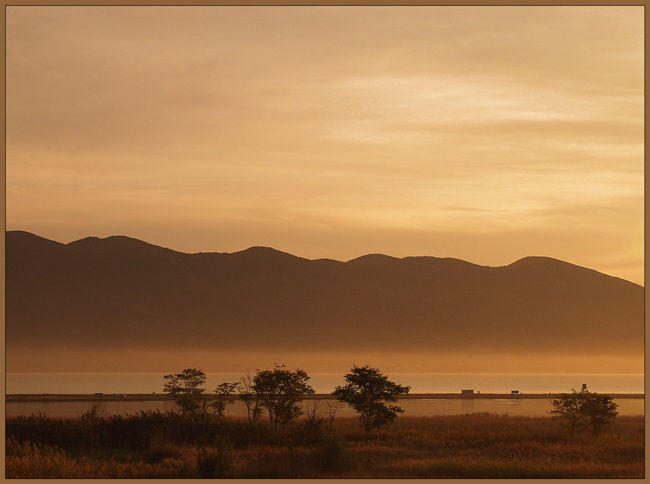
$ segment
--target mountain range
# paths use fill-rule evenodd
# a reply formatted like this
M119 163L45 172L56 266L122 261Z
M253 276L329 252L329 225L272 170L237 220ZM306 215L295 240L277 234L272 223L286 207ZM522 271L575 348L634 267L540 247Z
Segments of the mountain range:
M326 259L309 260L265 247L253 247L236 253L182 253L124 236L88 237L65 245L24 231L7 231L6 236L6 345L71 345L91 347L134 345L149 347L255 349L348 350L451 351L474 348L492 351L569 352L579 349L596 353L644 354L644 287L550 257L527 257L502 267L481 266L453 258L421 257L396 258L375 253L344 262Z

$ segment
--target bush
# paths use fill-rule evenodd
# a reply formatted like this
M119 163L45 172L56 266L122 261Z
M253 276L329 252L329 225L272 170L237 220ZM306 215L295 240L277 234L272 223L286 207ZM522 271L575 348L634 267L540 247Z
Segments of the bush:
M196 419L170 415L143 414L120 419L97 419L93 427L81 423L81 419L68 420L39 417L19 419L32 424L23 427L37 436L42 429L64 431L66 423L72 427L62 441L74 435L82 436L91 429L98 436L100 448L79 447L71 450L9 438L6 442L6 478L196 478L200 477L304 479L342 478L350 479L427 478L641 478L644 474L644 417L620 417L616 426L595 440L588 434L571 437L558 422L546 417L508 417L484 414L401 418L390 428L368 434L358 427L356 418L339 418L333 431L326 424L321 435L312 434L309 424L274 428L268 422L258 425L243 420ZM148 435L147 445L110 447L108 443L125 442L134 435L143 443ZM195 441L211 441L211 445L181 444L172 435ZM120 432L121 425L132 434L109 436L110 431ZM9 416L6 427L16 429L15 418ZM43 439L54 440L51 435L43 433Z
M199 474L201 478L223 478L227 472L232 467L233 459L230 451L226 450L223 446L220 448L200 448L197 452L197 465Z
M149 448L145 453L144 457L144 461L148 463L159 463L166 459L179 459L183 457L182 449L168 441L162 428L160 429L152 436Z
M319 452L319 462L321 470L328 471L340 471L344 469L345 465L344 457L345 447L345 440L335 436L329 436L321 445Z

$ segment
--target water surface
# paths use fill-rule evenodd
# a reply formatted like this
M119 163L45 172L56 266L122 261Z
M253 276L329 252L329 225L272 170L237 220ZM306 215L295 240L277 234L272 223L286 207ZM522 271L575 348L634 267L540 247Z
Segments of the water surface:
M482 412L505 414L513 416L548 416L552 406L549 399L499 399L459 398L455 399L400 399L397 404L405 410L405 415L415 416L455 415ZM79 417L91 408L93 401L57 402L39 401L35 402L6 402L6 416L37 414L42 413L51 417ZM173 401L107 401L100 404L101 415L108 416L115 414L135 414L141 411L153 410L168 411L175 410ZM644 415L644 399L617 399L619 415ZM231 416L246 416L246 408L242 402L238 401L227 406L227 414ZM338 417L356 416L353 410L344 405L337 412ZM322 401L320 413L325 415L327 411L326 404L335 404L336 400Z
M579 390L585 383L590 391L602 393L644 393L644 374L596 374L482 373L394 373L387 376L399 384L411 386L411 393L458 393L465 388L484 393L510 393L513 389L523 393L567 393L574 389ZM8 373L6 377L6 392L22 394L67 393L92 394L162 393L164 382L163 373ZM546 399L431 399L400 400L399 404L410 416L449 415L482 412L516 415L543 416L551 409L550 401ZM6 402L6 415L26 415L42 413L50 416L65 417L78 417L90 408L91 402L40 402ZM119 414L134 414L142 410L156 410L167 411L175 408L172 401L109 401L102 404L104 415ZM343 375L331 373L313 373L309 382L317 393L331 393L337 385L344 385ZM620 415L644 415L644 399L617 399ZM237 381L244 375L240 373L208 373L206 387L210 392L220 383ZM243 416L247 413L242 402L228 406L229 415ZM339 416L354 415L353 411L345 407L339 411Z
M510 393L513 389L524 393L568 393L573 389L580 390L585 383L591 392L608 393L644 393L644 374L564 374L528 373L388 373L388 377L399 384L411 386L411 393L459 393L463 389L471 389L485 393ZM164 384L163 373L6 373L6 393L13 394L46 393L163 393ZM331 393L337 385L344 385L343 373L313 373L309 382L317 393ZM239 373L207 373L207 381L206 388L210 391L220 383L237 381L245 374Z

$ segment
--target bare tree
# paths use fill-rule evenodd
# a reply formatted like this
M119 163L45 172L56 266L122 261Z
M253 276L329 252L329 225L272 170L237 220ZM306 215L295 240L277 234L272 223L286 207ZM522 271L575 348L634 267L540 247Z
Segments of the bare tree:
M326 402L327 412L329 419L329 424L332 428L335 416L339 409L343 406L343 402L337 399L335 400Z
M239 397L246 406L249 422L255 422L261 415L263 410L261 404L259 394L253 390L254 381L249 372L247 371L245 376L241 378L238 384Z
M323 405L323 401L319 399L314 399L305 401L303 408L306 419L305 420L308 425L319 425L325 420L321 417L320 410Z

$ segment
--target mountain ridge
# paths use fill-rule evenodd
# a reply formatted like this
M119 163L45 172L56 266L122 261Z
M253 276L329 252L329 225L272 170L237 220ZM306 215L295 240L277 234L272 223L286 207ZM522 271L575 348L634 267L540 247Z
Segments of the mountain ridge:
M482 266L457 259L420 256L398 258L374 253L344 262L325 259L310 260L267 247L257 246L233 253L183 253L124 236L82 239L64 245L23 231L6 231L6 345L40 345L119 346L254 349L263 348L316 350L323 349L453 351L479 344L496 352L516 348L526 351L570 351L578 347L595 352L643 353L643 286L553 258L532 255L500 267Z
M637 283L563 260L547 256L531 255L523 257L505 265L499 266L491 266L478 264L453 257L443 257L420 255L398 257L380 253L369 253L345 261L328 258L309 259L267 246L252 246L242 250L231 252L205 251L195 252L184 252L150 243L133 237L122 235L114 235L101 238L94 236L90 236L67 243L58 242L27 231L17 230L5 231L5 238L18 235L22 237L28 236L35 240L60 246L77 247L87 245L90 241L94 244L118 242L121 246L144 247L165 250L176 254L189 255L210 255L214 254L223 255L267 254L280 255L311 262L323 261L347 264L351 263L355 264L369 261L373 262L378 260L389 261L416 261L442 263L456 263L468 266L487 268L513 267L543 263L558 263L590 271L627 282L643 288Z

